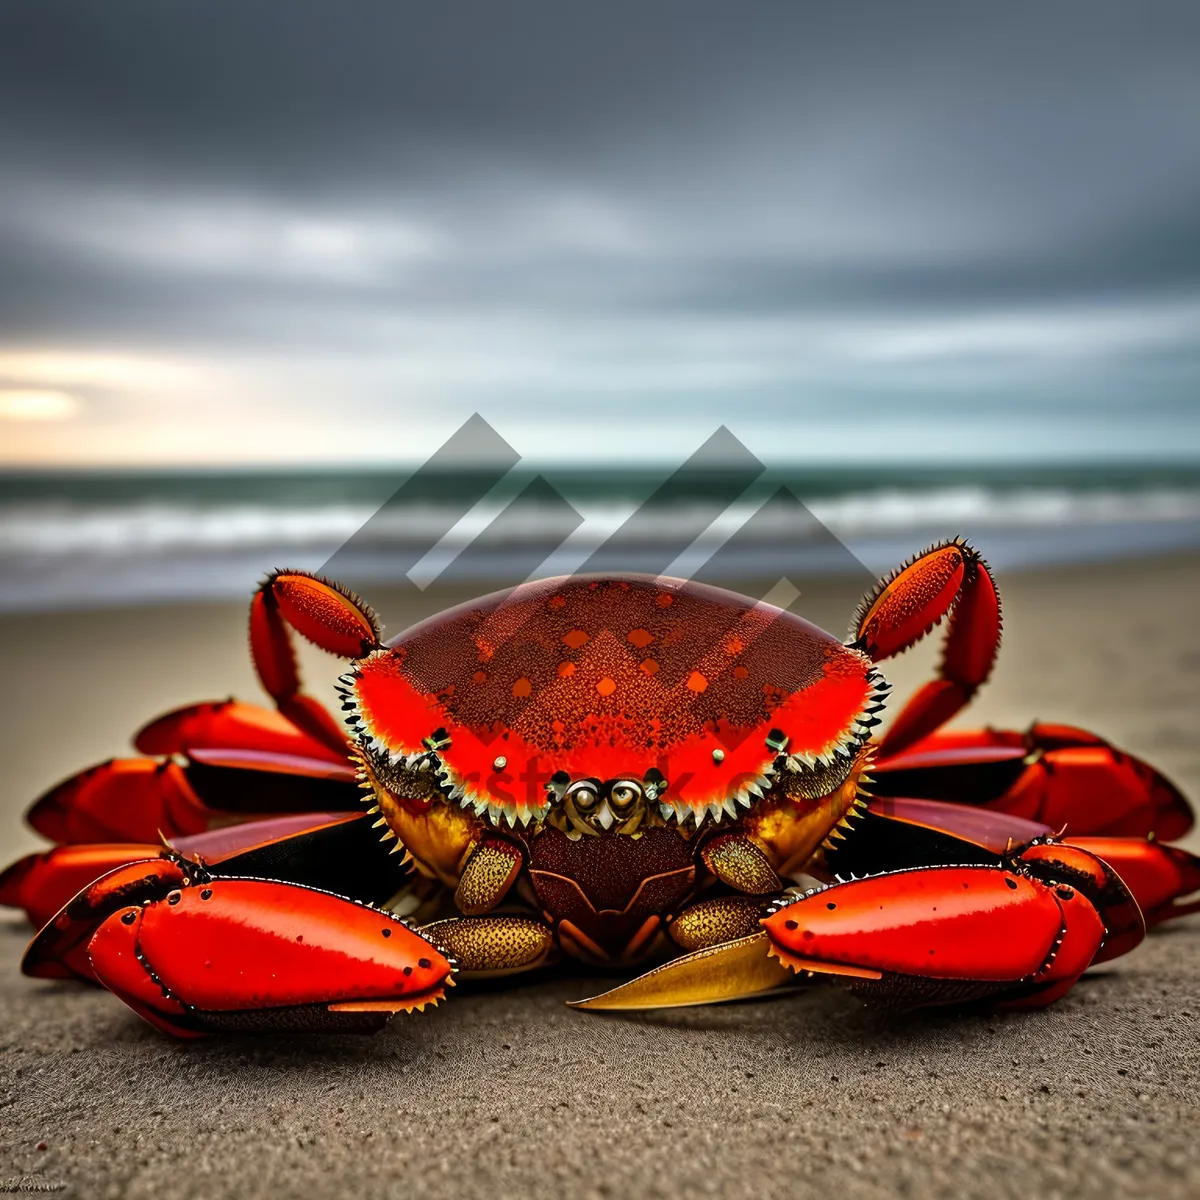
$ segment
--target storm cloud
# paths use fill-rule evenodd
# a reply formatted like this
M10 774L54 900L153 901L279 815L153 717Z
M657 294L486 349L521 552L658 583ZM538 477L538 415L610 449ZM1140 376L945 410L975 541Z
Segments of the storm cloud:
M603 405L607 423L588 443L593 454L651 457L727 422L762 454L844 457L850 444L902 457L1195 453L1200 447L1200 10L1193 4L558 4L42 2L0 10L0 388L53 390L79 402L68 422L11 422L5 459L413 458L475 408L547 457L570 451Z

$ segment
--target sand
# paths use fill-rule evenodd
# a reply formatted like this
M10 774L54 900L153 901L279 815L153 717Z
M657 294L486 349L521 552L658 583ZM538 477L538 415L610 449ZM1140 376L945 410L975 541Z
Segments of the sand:
M0 1191L97 1196L206 1197L271 1195L439 1197L876 1196L1200 1196L1200 918L1189 918L1088 979L1049 1011L1021 1014L926 1014L885 1020L831 987L798 998L624 1018L573 1013L560 1002L595 989L595 981L567 978L469 993L462 987L436 1011L401 1019L376 1038L239 1039L184 1045L165 1039L103 992L21 979L15 968L27 932L16 920L0 921ZM976 707L975 720L1022 725L1034 716L1084 723L1156 762L1193 796L1200 796L1200 629L1195 620L1200 561L1176 560L1002 578L1007 636L996 677ZM0 658L6 665L5 784L0 802L0 859L38 844L18 820L31 796L69 771L119 750L135 724L172 704L231 693L253 697L240 608L216 606L0 620ZM903 689L921 679L934 655L930 646L887 672ZM842 629L844 589L811 597L818 620ZM313 661L322 680L338 668Z

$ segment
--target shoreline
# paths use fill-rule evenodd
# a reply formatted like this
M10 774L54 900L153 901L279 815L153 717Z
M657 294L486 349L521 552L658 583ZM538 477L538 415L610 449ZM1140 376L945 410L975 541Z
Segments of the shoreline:
M480 595L511 585L514 553L522 563L519 575L536 568L537 578L579 573L590 551L588 545L551 539L527 545L456 543L431 549L426 542L359 544L353 536L344 546L304 544L235 548L201 545L98 552L85 543L47 553L42 547L0 536L0 618L44 611L61 614L167 605L241 603L269 568L281 565L336 577L362 594L405 590L411 598L448 591ZM765 537L700 540L680 554L650 543L598 550L589 571L678 574L743 591L742 581L759 576L812 582L816 588L859 571L863 586L920 550L954 536L944 526L842 539L799 515L794 530L784 525ZM1006 574L1200 555L1200 520L1022 528L985 528L968 538L997 571Z

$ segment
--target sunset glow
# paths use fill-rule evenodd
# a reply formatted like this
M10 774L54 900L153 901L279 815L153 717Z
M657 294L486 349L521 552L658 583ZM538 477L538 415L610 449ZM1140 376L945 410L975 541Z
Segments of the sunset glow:
M0 389L0 420L40 422L65 420L75 415L80 407L78 400L66 392L54 390L14 389Z

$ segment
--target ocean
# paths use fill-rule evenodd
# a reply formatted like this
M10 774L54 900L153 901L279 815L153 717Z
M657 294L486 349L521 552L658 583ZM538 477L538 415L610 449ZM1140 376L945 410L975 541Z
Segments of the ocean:
M465 472L425 473L413 484L402 469L150 473L12 472L0 474L0 612L244 598L267 571L284 566L329 571L355 587L388 584L423 589L452 580L490 590L533 576L588 570L632 570L700 577L735 586L740 577L771 578L835 572L878 575L934 540L967 535L997 569L1108 560L1200 548L1200 466L1120 465L930 468L796 468L751 478L715 470L673 477L671 467L597 470L558 465L541 471L521 464L497 482Z

